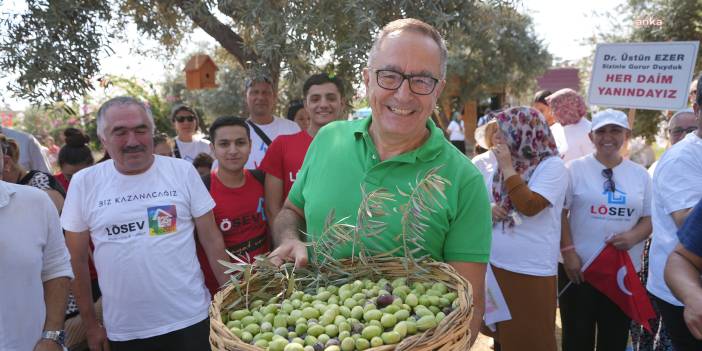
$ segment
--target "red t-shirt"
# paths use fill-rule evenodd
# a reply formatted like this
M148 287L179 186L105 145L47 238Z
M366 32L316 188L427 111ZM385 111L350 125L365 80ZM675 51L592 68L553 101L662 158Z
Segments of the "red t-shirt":
M63 187L66 192L68 191L69 183L68 179L66 178L64 174L59 172L60 173L55 174L54 177L61 186Z
M292 135L282 135L277 137L269 147L263 160L259 168L267 174L274 176L279 179L283 180L284 189L283 198L286 198L292 186L303 163L305 155L313 139L305 130Z
M220 182L215 171L211 173L210 193L216 204L213 210L216 223L223 235L224 243L228 251L247 261L247 254L250 261L257 255L269 252L271 246L267 231L267 224L264 212L263 201L264 201L263 186L250 172L245 171L246 178L244 185L238 188L229 188ZM213 296L219 287L210 266L204 251L198 241L198 256L205 278L205 284Z

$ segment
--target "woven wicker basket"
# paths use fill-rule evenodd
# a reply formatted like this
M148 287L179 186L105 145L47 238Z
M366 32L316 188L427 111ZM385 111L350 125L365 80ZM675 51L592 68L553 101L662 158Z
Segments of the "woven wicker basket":
M468 350L470 346L470 337L469 322L472 316L472 290L470 284L459 275L457 271L447 264L438 262L429 262L421 266L432 273L423 276L431 277L431 282L442 282L457 293L458 306L434 328L406 338L396 345L388 345L367 349L367 351L409 350L418 351L427 351L436 350L447 351L451 350L460 351ZM209 311L210 319L210 341L212 350L223 351L263 351L263 349L242 341L234 335L230 331L222 321L221 311L239 298L235 289L230 286L216 293ZM389 279L407 276L407 274L400 261L385 262L370 269L366 266L346 260L343 265L350 267L349 271L358 272L356 279L371 278L384 278ZM249 289L254 291L264 285L254 273L249 284ZM270 297L278 293L285 287L279 286L270 290ZM336 273L328 272L332 277Z

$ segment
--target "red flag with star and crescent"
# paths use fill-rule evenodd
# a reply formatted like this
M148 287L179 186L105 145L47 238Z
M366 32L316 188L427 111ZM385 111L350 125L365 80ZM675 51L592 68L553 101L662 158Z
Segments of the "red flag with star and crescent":
M652 333L649 320L656 317L655 313L648 296L642 284L637 275L628 252L616 249L612 244L606 244L598 255L593 255L594 259L585 264L582 270L585 280L619 306L626 315L643 326L648 332Z

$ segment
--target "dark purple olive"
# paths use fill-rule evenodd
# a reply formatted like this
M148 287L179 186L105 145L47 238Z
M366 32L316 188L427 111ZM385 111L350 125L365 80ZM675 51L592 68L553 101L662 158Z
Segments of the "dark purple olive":
M444 308L443 308L442 312L447 316L454 310L450 307L446 307Z
M320 343L318 342L312 345L315 351L324 351L325 347Z
M364 328L363 324L355 322L354 322L352 326L352 334L361 334Z
M294 332L296 330L295 326L288 326L288 331L290 332Z
M393 303L394 299L394 295L384 294L377 297L376 304L378 308L383 308Z
M340 346L340 342L339 342L338 338L330 338L325 345L325 348L327 348L331 346Z

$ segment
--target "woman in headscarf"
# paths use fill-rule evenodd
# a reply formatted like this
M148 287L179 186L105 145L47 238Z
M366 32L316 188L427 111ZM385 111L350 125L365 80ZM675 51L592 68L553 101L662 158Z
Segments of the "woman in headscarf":
M590 129L590 122L584 117L587 113L587 107L583 98L576 92L571 89L562 89L546 97L546 100L553 116L557 122L551 126L551 130L555 139L560 155L566 163L571 160L576 159L589 154L595 150L588 136Z
M567 173L563 162L558 155L556 145L544 117L535 109L527 107L514 107L498 113L496 119L504 143L495 145L491 150L495 155L497 165L486 183L492 194L494 227L490 264L511 314L511 319L497 323L496 337L502 351L523 350L556 351L555 327L557 263L561 228L561 213L567 186Z
M562 343L564 351L581 350L585 351L600 350L625 351L629 336L630 318L611 300L584 280L581 270L584 263L594 258L605 244L611 244L619 250L628 251L636 271L641 270L641 258L645 241L651 233L651 180L645 168L621 156L620 150L631 133L626 114L620 111L608 109L593 116L591 137L595 147L595 152L571 162L568 166L570 179L563 216L561 250L564 264L559 266L559 290L564 290L559 299L563 333Z

